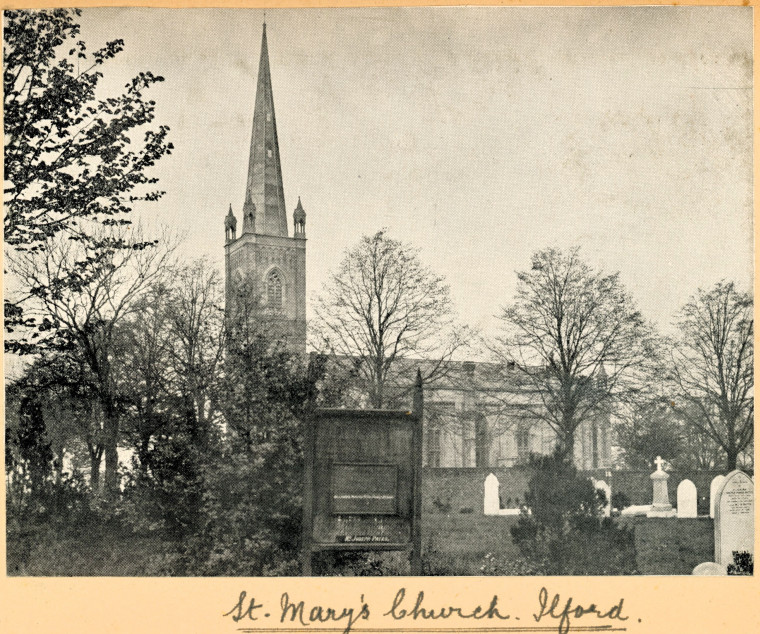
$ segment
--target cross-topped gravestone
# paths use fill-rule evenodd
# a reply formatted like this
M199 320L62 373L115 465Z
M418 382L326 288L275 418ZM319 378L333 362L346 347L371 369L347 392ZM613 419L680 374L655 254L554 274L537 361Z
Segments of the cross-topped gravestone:
M675 512L669 501L667 481L670 475L664 471L662 467L665 461L658 455L654 462L657 466L657 470L650 475L653 485L653 501L652 505L647 513L647 517L671 517L675 516Z

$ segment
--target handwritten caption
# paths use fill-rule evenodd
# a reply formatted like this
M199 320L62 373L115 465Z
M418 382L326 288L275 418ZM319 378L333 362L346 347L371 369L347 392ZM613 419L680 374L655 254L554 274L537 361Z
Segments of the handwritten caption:
M276 610L271 610L259 603L245 591L241 591L235 605L223 615L235 622L266 621L276 620L280 624L306 628L314 624L336 623L344 627L343 634L349 634L357 623L369 620L375 611L398 622L445 620L458 625L458 621L478 621L489 620L493 622L512 620L519 621L521 616L513 616L500 602L499 596L495 594L490 600L481 604L468 606L435 606L426 598L423 590L415 594L402 587L396 593L390 605L372 609L362 593L356 606L332 607L318 605L308 606L306 602L290 596L288 592L283 592ZM571 597L564 599L558 594L552 594L543 586L538 593L536 605L530 611L530 617L536 623L556 622L558 634L567 634L572 624L583 619L585 624L594 618L598 621L627 621L629 617L623 614L624 598L610 606L600 606L595 603L582 604ZM462 630L466 629L466 624L462 623Z

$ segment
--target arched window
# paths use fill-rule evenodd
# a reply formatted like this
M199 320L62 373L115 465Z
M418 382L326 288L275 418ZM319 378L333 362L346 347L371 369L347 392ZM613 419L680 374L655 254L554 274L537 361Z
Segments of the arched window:
M267 303L269 307L278 309L282 308L282 281L280 273L276 270L272 270L267 277Z

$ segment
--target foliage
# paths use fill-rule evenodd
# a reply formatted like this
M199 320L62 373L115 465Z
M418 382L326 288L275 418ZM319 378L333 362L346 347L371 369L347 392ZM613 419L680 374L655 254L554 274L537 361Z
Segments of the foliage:
M727 575L753 575L754 565L752 554L746 551L734 552L733 553L733 563L729 564L727 568Z
M622 451L624 465L631 469L646 469L650 467L654 458L659 455L668 462L678 458L682 455L685 436L682 424L670 403L662 400L655 400L636 408L631 416L620 420L616 426L616 444Z
M590 480L580 475L559 448L551 456L532 456L530 462L532 472L524 507L517 524L510 529L513 540L524 558L547 574L578 575L603 574L631 574L636 570L635 549L633 532L623 527L619 527L609 518L601 517L601 512L606 503L604 493L596 490Z
M675 406L675 402L664 396L636 403L628 416L619 416L615 426L616 444L622 451L618 459L627 469L650 469L655 456L662 456L675 470L704 469L714 469L718 462L718 445L704 433L690 425L681 412Z
M483 558L479 571L483 576L533 576L540 575L542 576L550 574L551 567L548 562L532 560L521 556L506 556L494 553L487 553Z
M676 407L688 424L720 446L726 455L726 469L730 471L736 469L737 457L752 442L754 430L754 354L753 341L754 335L753 300L749 294L741 292L730 282L719 282L709 291L699 290L681 310L678 325L680 336L673 349L671 366L673 383L677 392Z
M185 539L199 529L204 488L203 463L200 449L187 432L181 428L169 430L156 438L148 452L142 456L140 467L127 471L126 482L122 507L129 511L128 523L136 529L161 530L163 536L177 540Z
M404 399L414 382L415 365L403 363L404 359L431 359L432 363L423 369L423 381L428 382L445 375L451 356L467 342L467 332L456 325L449 288L442 277L435 274L422 262L415 248L391 238L382 230L373 236L364 236L358 245L348 251L338 268L325 286L316 306L318 344L354 375L371 407L382 408Z
M32 289L33 300L28 300L25 310L28 314L53 323L55 332L65 341L59 351L67 354L73 361L86 367L92 391L101 413L103 422L102 441L106 465L105 482L107 495L115 496L118 488L118 462L117 447L120 437L121 402L119 372L126 351L121 347L121 329L130 317L141 311L141 301L153 284L167 274L174 246L167 236L160 245L149 249L137 230L128 235L119 230L97 230L96 235L104 236L104 241L94 245L90 242L73 241L61 236L48 240L35 251L16 253L10 260L10 267L26 288ZM88 275L78 277L75 284L72 273L81 261L88 261ZM68 280L64 283L59 283L63 276ZM106 247L112 240L117 242Z
M621 510L631 506L631 501L629 497L623 491L618 491L612 494L611 503L612 507Z
M142 71L129 81L121 95L102 97L97 94L103 67L123 50L123 40L112 41L88 57L85 43L78 39L80 10L56 9L40 11L15 10L4 12L4 123L5 141L4 238L11 251L32 252L43 249L50 240L60 235L89 244L82 255L42 285L26 283L17 298L5 301L5 329L15 335L5 340L6 350L24 354L36 352L40 347L63 344L56 335L56 316L26 314L27 301L54 297L62 289L76 289L90 276L92 267L100 268L101 249L131 248L135 246L89 230L92 225L128 225L128 215L137 200L156 201L163 192L149 190L157 181L148 174L154 163L172 150L167 126L149 127L155 116L155 102L144 97L145 91L164 78Z
M505 333L492 349L504 372L520 372L526 388L534 392L536 398L520 405L524 416L528 421L542 420L553 428L566 455L572 455L575 432L582 422L596 416L606 415L615 402L639 391L644 384L644 368L654 355L654 342L651 330L620 281L618 273L610 274L595 270L581 259L577 248L565 253L553 248L534 253L530 271L517 272L518 282L515 298L501 313Z

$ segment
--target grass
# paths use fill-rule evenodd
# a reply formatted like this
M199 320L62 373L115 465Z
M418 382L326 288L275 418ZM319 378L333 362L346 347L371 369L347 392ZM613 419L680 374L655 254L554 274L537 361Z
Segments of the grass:
M40 528L24 533L9 535L7 546L7 575L12 576L144 576L160 574L163 558L172 552L172 544L155 537L134 535L114 527L75 533L57 534L53 530ZM432 513L423 515L423 559L427 574L467 576L480 575L485 556L491 552L508 559L517 553L508 529L516 522L516 517L484 516L479 514ZM644 575L688 575L698 563L713 560L713 521L707 518L689 519L669 519L635 517L619 519L621 523L635 528L638 571Z
M162 556L171 551L171 544L153 536L140 536L115 529L89 527L87 532L62 532L37 527L8 537L5 562L8 576L147 576L155 574Z
M690 575L695 566L701 563L714 560L714 527L713 520L709 518L698 518L690 519L632 517L620 519L622 524L634 526L638 569L641 575Z
M476 514L448 513L450 514L423 514L423 558L430 574L468 576L481 574L480 568L484 562L484 557L489 553L497 553L502 556L519 553L511 540L510 529L518 519L512 516L487 516Z

